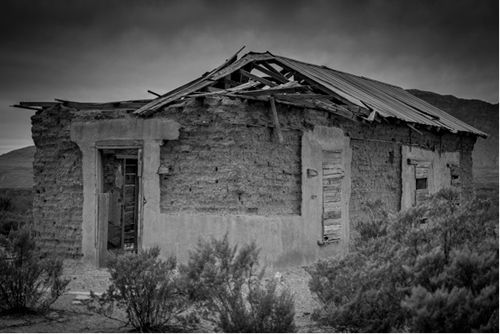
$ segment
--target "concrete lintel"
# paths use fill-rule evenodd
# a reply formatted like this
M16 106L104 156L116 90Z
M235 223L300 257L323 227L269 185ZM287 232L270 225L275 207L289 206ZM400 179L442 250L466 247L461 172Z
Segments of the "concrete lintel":
M163 118L147 119L131 118L121 119L99 120L73 122L71 125L71 139L78 144L86 142L90 142L94 143L98 141L115 140L173 140L178 138L180 125L174 120Z

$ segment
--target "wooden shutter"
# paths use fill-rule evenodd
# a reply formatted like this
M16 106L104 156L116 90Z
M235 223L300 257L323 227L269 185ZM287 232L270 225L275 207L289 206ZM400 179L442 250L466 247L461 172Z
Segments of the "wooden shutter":
M322 221L323 235L323 239L325 242L337 240L341 239L342 221L342 184L344 176L344 170L342 156L342 150L336 150L334 151L323 151L322 175L323 179L323 217Z
M415 204L418 204L424 201L429 195L429 176L431 165L431 163L427 161L420 161L412 160L412 162L415 166Z

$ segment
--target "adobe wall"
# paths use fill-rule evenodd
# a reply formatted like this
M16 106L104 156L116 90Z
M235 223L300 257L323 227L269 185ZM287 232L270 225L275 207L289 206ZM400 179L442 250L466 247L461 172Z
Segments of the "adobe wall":
M382 200L390 211L399 211L401 203L401 146L406 145L441 152L460 152L460 160L462 187L468 196L472 193L472 161L471 154L475 139L470 136L442 135L423 130L421 135L402 124L377 123L371 124L356 123L330 113L277 105L285 142L277 144L268 102L243 102L226 98L206 98L191 101L183 108L167 108L150 119L167 118L180 124L178 139L153 142L144 149L144 165L148 178L144 186L145 195L144 246L161 243L166 252L174 252L184 259L200 237L217 236L229 232L234 242L245 242L257 238L266 262L280 266L309 263L319 257L344 253L348 244L317 246L321 227L302 216L304 173L301 158L303 134L319 126L338 128L350 139L351 157L350 171L351 175L349 210L351 228L364 214L363 208L368 201ZM82 236L83 179L81 150L70 138L71 123L85 122L89 127L101 128L106 125L100 119L125 118L117 130L124 129L127 138L127 122L134 122L130 115L122 112L78 111L57 107L36 114L33 118L33 135L37 149L34 162L35 180L34 216L43 246L65 256L82 256L82 238L87 248L93 248L91 228ZM168 167L168 174L157 175L159 167ZM94 134L83 137L91 145ZM85 173L93 173L92 165L87 165Z
M223 214L242 213L264 215L300 215L301 199L301 135L299 130L283 131L284 143L278 146L271 129L264 127L248 127L244 125L232 125L215 122L207 126L190 130L181 130L179 140L165 142L161 149L161 165L169 169L169 173L160 176L161 192L161 213L186 212L198 212Z
M471 154L475 140L472 136L459 136L448 133L439 134L423 130L421 135L404 124L368 123L354 122L327 112L301 109L277 104L278 113L285 140L284 144L278 144L273 133L274 127L267 102L246 102L225 98L207 98L193 101L183 108L170 108L160 113L156 117L166 117L177 120L181 125L179 140L164 143L161 149L162 166L171 167L169 174L161 177L161 207L163 213L188 212L261 214L265 215L290 214L300 214L293 198L300 196L299 170L300 140L303 133L318 125L341 128L351 140L352 156L350 215L351 223L365 215L363 209L366 202L381 200L389 211L398 211L401 207L402 185L401 181L402 145L439 152L460 152L461 180L466 197L472 195L472 163ZM265 194L267 200L259 203L259 198L251 194ZM234 175L242 176L239 185L234 186ZM220 206L225 201L230 204L225 208ZM253 206L260 207L260 211L253 211Z
M36 112L32 117L32 137L36 147L33 165L34 178L33 197L33 213L34 229L42 249L56 255L71 258L81 257L82 235L83 185L82 162L82 154L77 144L70 139L70 126L72 121L76 119L94 120L99 119L125 117L119 113L95 111L78 111L58 105L55 107Z
M33 165L34 179L34 192L33 207L34 227L42 248L54 254L69 257L78 257L81 252L81 236L82 206L83 192L81 154L76 144L69 140L69 127L72 117L71 113L54 108L41 112L37 112L32 118L32 135L36 148Z

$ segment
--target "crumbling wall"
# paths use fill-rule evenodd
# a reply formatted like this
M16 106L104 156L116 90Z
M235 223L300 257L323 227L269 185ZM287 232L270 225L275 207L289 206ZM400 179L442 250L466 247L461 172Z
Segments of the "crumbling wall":
M284 131L284 144L277 145L270 128L260 127L249 127L242 125L228 125L219 123L192 130L181 130L178 140L166 141L161 149L161 157L162 165L168 168L169 173L161 176L161 211L165 213L176 212L239 213L267 215L300 215L301 191L300 132L295 130Z
M460 174L462 190L466 196L472 195L472 150L475 140L473 136L431 132L423 129L420 134L404 125L388 122L368 124L352 121L327 112L277 105L278 113L284 137L284 143L278 144L268 103L225 98L192 99L183 107L169 107L152 117L167 117L181 124L179 140L164 141L160 154L164 174L159 175L161 213L191 212L195 213L263 215L285 217L289 215L297 216L301 214L301 135L319 125L340 128L350 139L352 151L351 176L351 197L348 205L351 226L363 216L367 201L380 200L391 212L400 210L401 186L401 145L408 145L441 152L460 152ZM83 196L81 154L76 144L70 141L69 126L72 120L96 120L104 118L132 117L126 113L106 111L77 111L58 106L33 115L33 138L37 147L34 164L34 213L35 227L44 248L68 257L81 256L82 214Z
M167 108L157 116L173 118L183 126L179 140L166 143L162 150L162 165L171 167L170 175L162 176L161 206L163 212L189 211L210 212L252 212L251 206L238 205L238 186L223 188L227 184L234 184L239 176L251 179L253 171L259 171L255 176L271 172L274 165L280 170L280 164L265 166L266 159L285 156L272 151L286 146L288 156L281 166L294 166L299 163L300 150L294 143L299 144L299 136L317 125L339 127L351 138L352 156L352 186L349 212L352 224L365 216L366 203L380 200L387 210L395 212L401 209L401 145L407 145L440 152L460 152L461 160L460 168L463 192L469 197L472 193L471 152L475 140L473 136L433 132L425 130L414 131L403 123L367 123L355 122L327 112L278 105L279 120L285 137L285 144L278 144L273 134L274 127L267 102L243 101L235 99L213 97L191 101L184 108ZM284 195L271 187L265 188L258 182L247 182L245 192L262 196L270 195L277 197ZM258 209L257 214L278 214L299 212L297 208L292 211L267 207L265 202L262 210ZM290 208L293 202L292 193L301 201L295 188L289 188L286 202L280 202ZM218 163L225 166L223 170L231 170L233 174L219 173ZM261 208L259 197L245 203L256 203L256 207ZM282 186L291 180L281 180L274 178ZM248 145L254 145L257 150L249 150ZM208 202L200 204L203 198L208 198ZM243 155L230 155L238 151ZM275 177L282 177L278 172ZM301 172L294 167L293 171Z
M33 206L34 228L42 249L56 255L67 257L79 257L81 253L81 242L83 191L81 153L76 144L70 141L69 127L72 117L72 113L59 107L54 107L35 114L32 118L32 134L36 149L33 165L34 175L34 193Z
M113 111L77 110L57 105L38 112L32 116L32 137L36 147L33 165L34 178L33 197L33 214L34 230L42 250L68 258L79 258L82 254L81 248L82 242L82 218L83 198L82 155L80 149L70 138L70 123L75 120L90 120L125 117L126 113Z

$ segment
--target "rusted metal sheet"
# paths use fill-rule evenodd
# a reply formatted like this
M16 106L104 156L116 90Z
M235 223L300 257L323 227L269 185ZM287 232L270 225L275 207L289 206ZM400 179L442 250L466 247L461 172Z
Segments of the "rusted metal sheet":
M453 132L461 131L469 132L486 137L485 133L461 121L441 110L412 95L403 89L395 86L370 79L334 70L326 67L309 64L283 57L275 56L277 62L291 68L354 104L363 108L368 108L375 111L384 117L394 117L408 122L428 125L446 128Z

